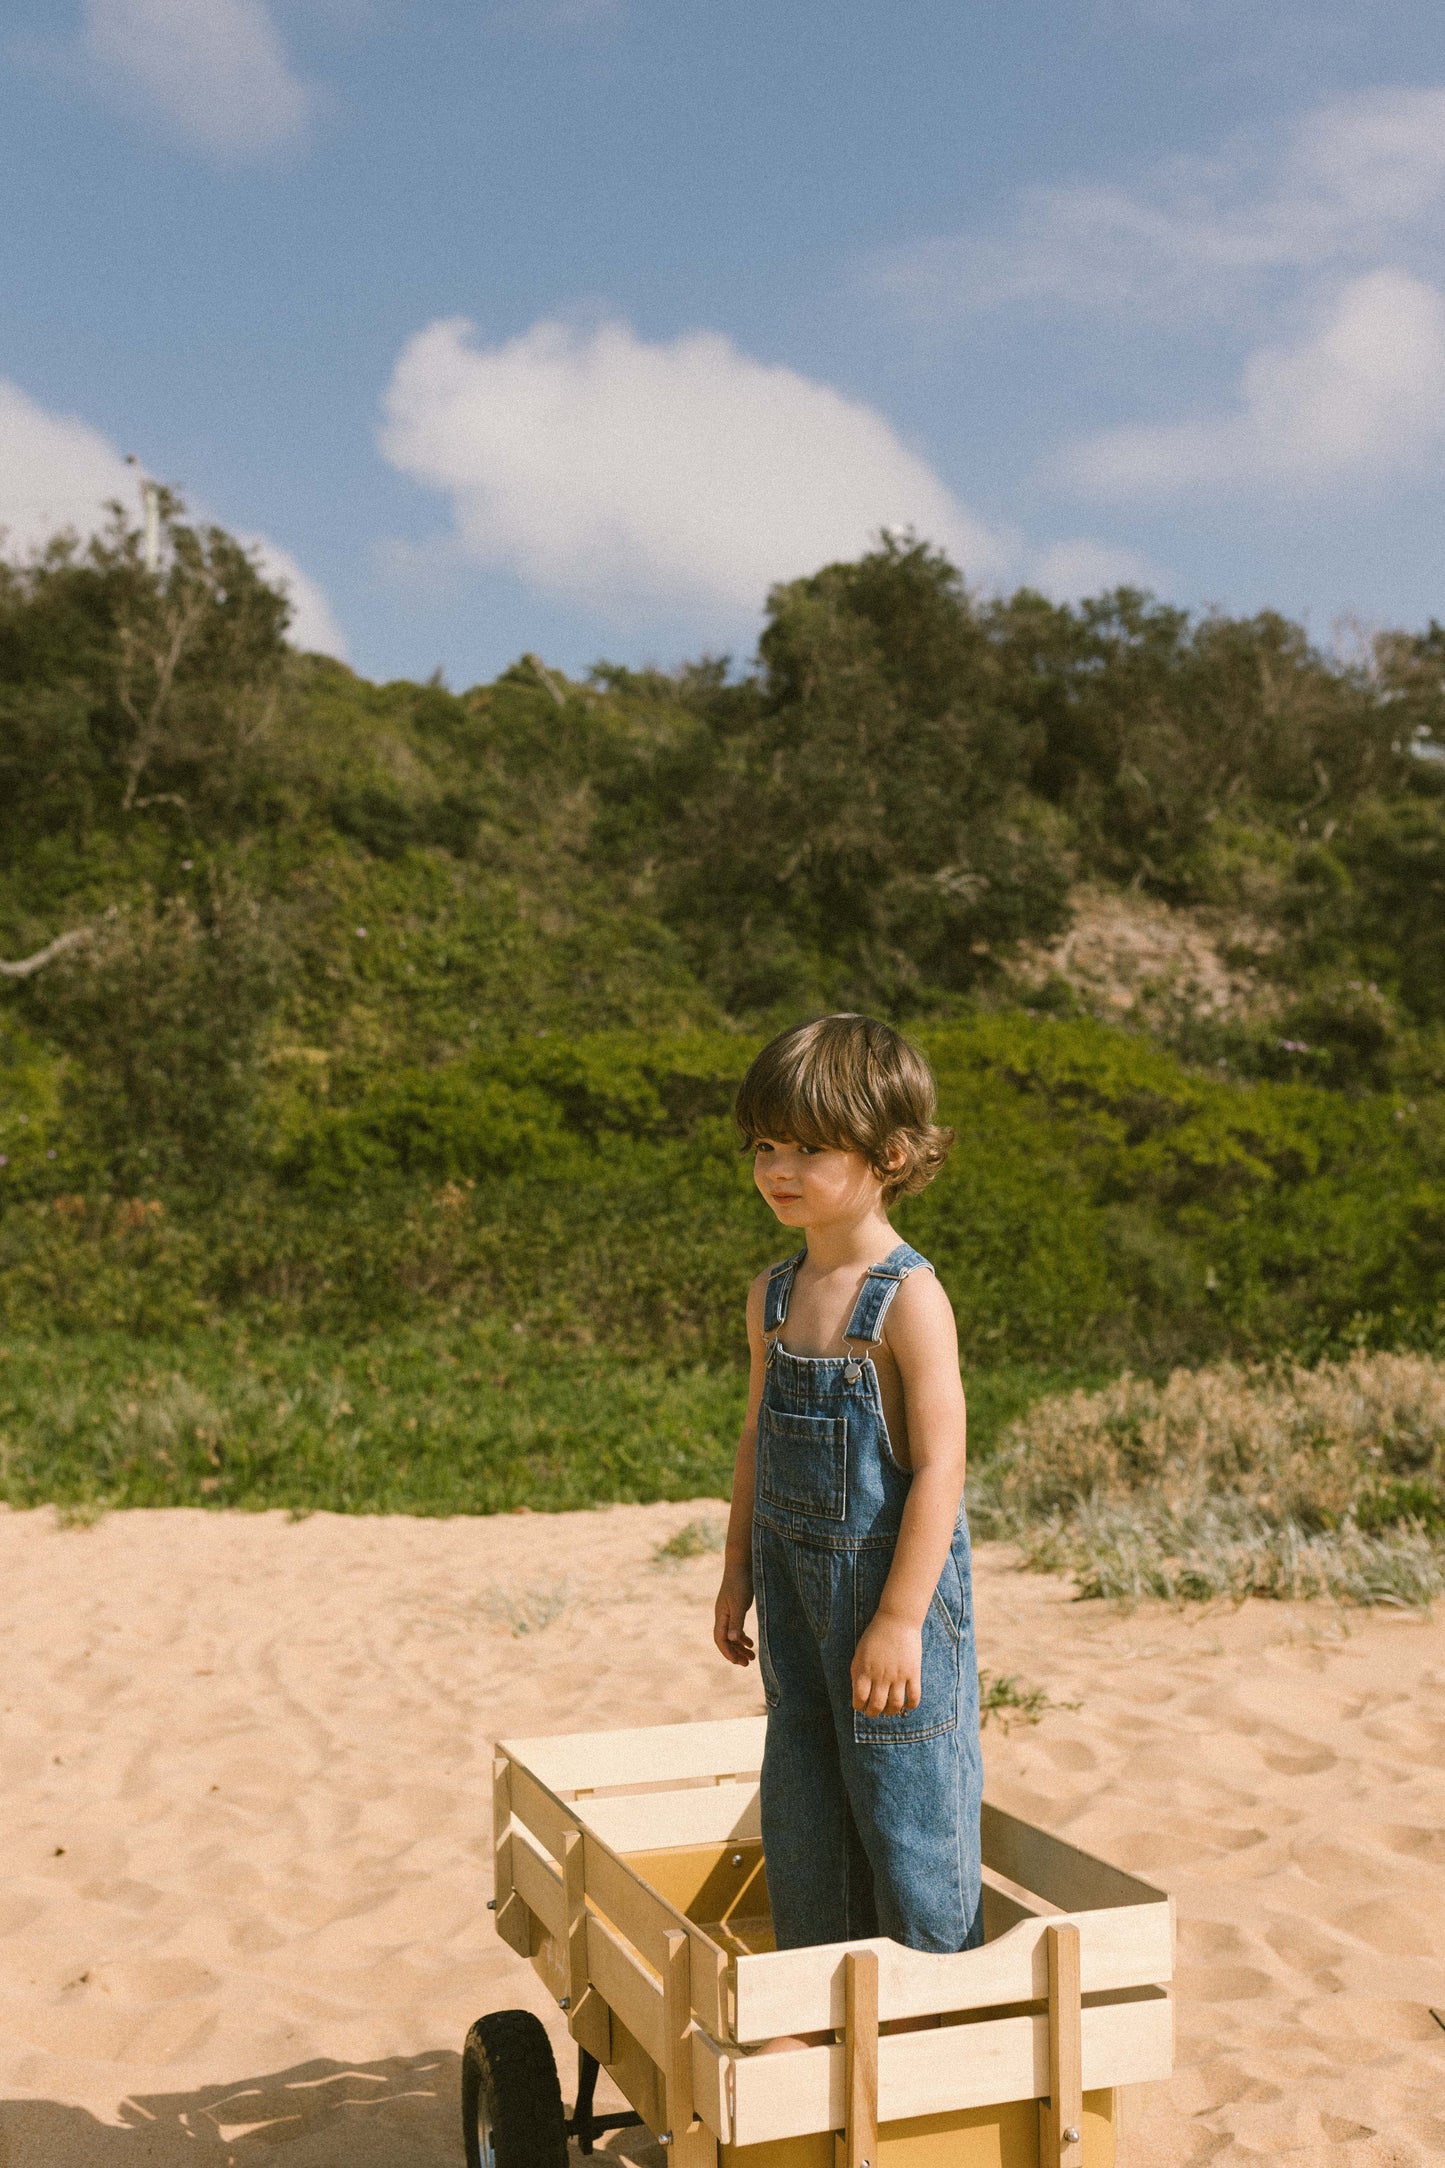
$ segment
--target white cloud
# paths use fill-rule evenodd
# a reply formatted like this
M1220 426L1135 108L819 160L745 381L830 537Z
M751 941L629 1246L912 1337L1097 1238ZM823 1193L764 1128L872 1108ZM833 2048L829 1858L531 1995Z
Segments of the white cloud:
M8 554L24 555L43 545L54 534L68 527L87 535L103 523L105 503L110 500L135 501L135 474L109 440L78 418L53 414L42 408L14 384L0 378L0 526Z
M117 500L139 517L137 473L108 438L78 418L49 412L13 383L0 378L0 538L6 555L24 558L66 528L85 538L106 525L106 504ZM346 658L345 640L322 590L286 551L261 535L238 537L257 552L266 576L289 590L293 613L289 636L293 646Z
M258 557L265 580L287 593L292 609L287 635L290 645L301 651L325 654L343 661L348 660L345 636L320 585L303 570L292 554L262 535L244 532L236 537Z
M947 549L971 578L996 573L1012 548L965 507L878 412L786 367L760 364L719 334L699 332L651 345L617 322L584 331L545 321L501 346L483 347L465 320L432 323L403 348L386 395L382 450L396 468L451 498L457 548L473 562L510 569L535 588L625 614L644 604L698 603L755 612L771 583L863 551L882 526L909 528Z
M935 237L893 252L875 265L876 282L924 315L942 316L1013 301L1053 302L1074 308L1145 308L1168 314L1184 309L1232 310L1263 280L1399 255L1399 243L1415 234L1430 249L1438 243L1438 214L1445 199L1445 88L1395 88L1372 90L1316 110L1296 122L1282 145L1236 142L1212 159L1173 160L1142 190L1085 182L1027 190L1004 230Z
M1412 468L1445 440L1445 292L1401 270L1386 268L1348 282L1315 332L1294 345L1265 347L1249 357L1234 407L1221 413L1159 424L1133 424L1098 433L1071 447L1061 462L1063 478L1088 493L1116 497L1194 489L1320 485L1348 476L1385 474Z
M228 162L276 153L306 137L317 94L293 71L266 0L85 0L78 59L87 77L110 93L159 117L173 132Z

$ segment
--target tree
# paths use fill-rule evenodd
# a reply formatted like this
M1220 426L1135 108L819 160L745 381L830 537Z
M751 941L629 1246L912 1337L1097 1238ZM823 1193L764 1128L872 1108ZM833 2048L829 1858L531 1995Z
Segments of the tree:
M197 826L234 813L276 716L290 660L285 640L290 604L265 579L253 554L219 528L186 524L180 500L162 492L162 564L153 573L144 562L142 538L116 506L107 532L84 545L64 536L23 566L0 565L0 818L25 832L88 829L100 820L166 804Z

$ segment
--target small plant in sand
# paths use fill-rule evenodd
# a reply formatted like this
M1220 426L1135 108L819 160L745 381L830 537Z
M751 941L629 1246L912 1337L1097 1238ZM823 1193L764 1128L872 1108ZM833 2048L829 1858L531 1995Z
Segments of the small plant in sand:
M1078 1703L1056 1703L1043 1687L1029 1684L1013 1674L994 1675L980 1668L979 1677L979 1702L981 1727L996 1718L1005 1732L1016 1723L1037 1725L1050 1710L1078 1708Z
M1031 1567L1072 1572L1082 1593L1130 1603L1151 1595L1175 1601L1262 1595L1284 1598L1324 1596L1348 1603L1422 1606L1445 1590L1445 1364L1418 1354L1360 1354L1315 1368L1224 1365L1174 1374L1162 1385L1126 1375L1102 1390L1043 1399L1015 1424L974 1488L973 1514L980 1531L1014 1539Z
M537 1584L515 1592L492 1591L485 1608L493 1621L517 1638L543 1632L562 1616L572 1599L572 1592L565 1582L553 1585Z
M653 1549L654 1563L671 1564L722 1551L726 1540L726 1526L719 1519L706 1517L689 1520Z

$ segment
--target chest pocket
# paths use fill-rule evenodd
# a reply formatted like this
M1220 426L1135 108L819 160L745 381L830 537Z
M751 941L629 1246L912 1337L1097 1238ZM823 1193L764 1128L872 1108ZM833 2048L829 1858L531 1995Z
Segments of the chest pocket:
M763 1403L758 1417L759 1494L766 1503L786 1511L841 1521L847 1514L847 1422L845 1417L815 1416L776 1410Z

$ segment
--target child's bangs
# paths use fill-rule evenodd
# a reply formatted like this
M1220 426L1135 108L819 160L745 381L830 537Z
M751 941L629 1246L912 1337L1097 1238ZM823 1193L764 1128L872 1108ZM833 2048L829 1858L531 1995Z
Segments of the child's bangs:
M827 1078L800 1068L782 1070L747 1079L736 1104L735 1118L746 1149L750 1149L761 1139L825 1149L856 1149L858 1138L844 1108L827 1089Z

